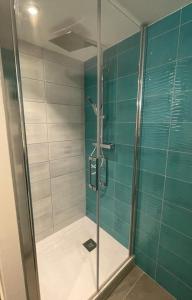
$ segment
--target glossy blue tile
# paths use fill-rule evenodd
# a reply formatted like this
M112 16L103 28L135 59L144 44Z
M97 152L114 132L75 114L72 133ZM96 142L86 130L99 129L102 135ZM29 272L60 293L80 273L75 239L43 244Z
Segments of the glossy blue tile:
M104 81L106 81L114 79L117 77L117 58L116 56L112 58L107 60L104 64L103 77L104 75Z
M110 179L108 182L108 183L107 187L101 187L100 193L100 197L103 198L108 197L112 197L114 196L114 192L115 184L113 179ZM100 178L103 179L105 178Z
M140 191L148 193L155 197L162 198L163 194L164 182L164 176L159 175L151 173L144 171L140 171L139 176L139 189Z
M104 103L108 102L112 102L116 101L116 97L117 85L117 80L112 80L110 81L104 82L103 87L103 95Z
M139 47L134 47L136 48L132 48L118 55L118 77L122 77L124 76L133 74L137 72L138 71L139 59Z
M133 160L134 148L133 146L129 146L120 144L116 144L115 146L116 154L116 162L122 164L133 167Z
M160 174L165 174L166 158L167 155L165 150L153 149L149 148L145 148L141 147L140 152L140 169L148 171L153 173Z
M157 282L166 289L174 296L175 296L177 300L191 300L192 298L192 290L189 286L185 285L185 283L180 280L174 275L166 270L166 268L164 268L159 265L157 267Z
M113 232L112 236L127 249L128 249L129 241L129 232L128 230L128 235L125 236L123 233L123 235L118 232L117 233L114 229Z
M137 205L137 209L155 219L158 221L159 221L161 216L162 200L151 195L143 192L139 192L138 195ZM138 229L140 230L145 230L145 227L141 228Z
M173 90L174 77L175 67L175 63L171 63L166 65L148 70L145 75L144 86L144 95L147 96L160 95L169 94L174 91Z
M111 47L105 50L104 49L103 56L104 63L108 60L115 56L116 56L117 52L117 45L115 45Z
M125 100L130 99L136 99L137 95L137 87L138 75L129 75L131 76L127 76L120 78L118 78L117 83L117 101Z
M136 118L136 100L127 100L125 101L121 101L117 103L116 108L116 118L117 122L135 122Z
M162 218L162 222L167 225L170 226L179 232L180 232L192 238L192 229L191 231L192 225L192 211L187 210L184 208L178 207L172 204L168 203L164 203L163 208Z
M107 210L108 210L113 213L114 213L115 209L114 202L115 202L113 197L109 196L104 196L106 197L101 197L100 200L100 206L106 209Z
M192 122L192 100L191 102L192 96L192 91L184 91L180 92L177 92L173 100L172 111L172 121L173 123L178 122Z
M190 4L186 6L182 9L181 14L181 22L182 24L186 22L192 21L192 4Z
M144 147L156 148L161 149L166 149L168 144L169 128L169 124L165 123L166 124L152 123L143 123L141 135L141 145Z
M122 220L117 216L115 215L114 217L113 230L119 234L120 235L124 237L126 237L127 241L128 239L129 230L130 226L129 223Z
M142 230L142 228L138 230L136 230L136 236L135 245L136 249L137 249L145 253L152 259L156 259L158 243L158 235L155 235L151 236L151 234L149 234Z
M148 46L146 60L146 67L148 68L155 67L174 61L176 58L177 52L178 36L179 30L178 28L171 31L165 33L157 37L150 40L149 39Z
M160 246L168 250L183 259L192 263L191 248L192 250L192 239L187 237L171 228L166 226L167 225L162 224L161 228L160 237Z
M84 83L86 87L97 85L97 71L96 66L94 67L92 67L86 70L85 75L85 83Z
M183 58L188 56L192 56L192 39L191 35L192 27L192 22L186 24L182 26L181 27L180 32L179 49L179 50L178 54L179 58Z
M137 46L139 49L140 45L140 33L137 33L128 38L123 40L119 43L117 45L117 53L120 53L126 51L126 50Z
M168 157L167 170L167 176L170 177L186 181L192 183L192 154L183 153L179 152L175 152L169 151Z
M166 201L167 201L174 204L178 206L184 207L184 208L192 210L192 203L191 198L192 184L190 183L180 181L169 178L166 179L165 192L165 197Z
M91 213L89 210L86 210L86 216L92 220L92 221L96 223L96 215Z
M91 99L95 104L97 101L97 86L95 85L93 86L85 86L85 104L88 105L88 98L92 98Z
M191 79L192 67L192 58L190 57L178 61L176 72L175 88L176 92L178 92L180 93L187 90L192 90L192 83Z
M181 258L180 258L173 253L164 248L160 247L159 251L158 264L165 268L170 272L173 274L182 281L192 287L192 278L191 273L192 265Z
M128 186L123 184L119 182L115 182L115 198L130 205L131 203L131 186Z
M192 123L173 123L171 124L170 135L170 150L177 151L179 151L191 153L192 145L192 134L191 136L192 128Z
M85 105L85 121L86 123L91 122L96 122L96 116L90 104L89 103Z
M100 211L100 223L102 227L106 226L110 228L113 228L114 220L114 214L109 210L101 206Z
M97 57L95 57L97 56L93 57L86 61L85 61L84 65L85 71L86 73L88 69L92 67L95 67L97 63Z
M105 117L104 120L105 124L107 122L114 122L116 119L117 118L116 113L116 102L105 102L103 107L104 117Z
M116 123L115 122L111 122L107 121L109 122L104 122L103 135L104 143L111 143L115 144L115 140L116 136L115 138Z
M120 200L116 199L114 201L114 211L115 215L119 218L120 222L123 221L126 223L130 224L130 218L131 206L128 204Z
M150 235L150 236L154 238L158 238L160 228L160 224L156 219L152 218L149 214L145 213L140 210L138 210L137 213L137 219L136 228L137 230L142 229L140 230L145 231L145 233Z
M152 259L148 256L147 256L145 252L143 252L136 248L135 255L136 255L135 259L136 265L137 265L142 269L149 275L153 278L155 278L155 272L156 264L155 260Z
M85 135L86 139L91 139L96 140L96 122L94 121L90 121L92 122L86 122L85 131Z
M173 96L170 94L166 94L164 95L151 96L145 97L144 95L143 104L142 117L142 121L143 123L147 122L154 123L165 123L170 122L171 105Z
M123 184L127 186L130 186L132 183L132 172L133 172L132 168L124 165L118 164L116 164L115 171L115 178L117 181L122 183Z
M115 140L116 143L121 144L125 144L132 145L134 144L135 134L135 123L116 123Z
M153 24L148 27L148 39L150 39L156 36L172 29L178 26L179 26L180 20L180 11L178 11L168 16Z
M94 198L93 200L88 198L87 202L86 203L86 210L89 211L94 217L96 214L96 201Z

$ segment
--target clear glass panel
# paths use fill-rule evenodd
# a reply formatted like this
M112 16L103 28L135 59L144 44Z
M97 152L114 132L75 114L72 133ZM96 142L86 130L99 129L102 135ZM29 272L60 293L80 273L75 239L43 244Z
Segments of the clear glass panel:
M96 225L95 221L96 209L96 194L94 190L95 180L95 158L96 125L95 104L97 97L96 88L97 82L96 62L97 46L97 1L55 0L43 0L36 2L30 2L26 0L18 0L16 9L16 13L24 106L32 198L40 287L42 300L78 300L90 298L96 291ZM90 200L86 203L86 193Z
M102 185L100 199L100 247L99 284L102 285L126 260L129 256L129 248L128 250L129 241L132 179L133 149L135 134L136 103L138 71L140 44L140 29L133 21L129 12L123 7L115 5L116 1L110 1L106 0L102 1L101 18L101 33L103 56L103 143L108 145L112 144L112 150L102 149L103 163L101 174L101 181Z

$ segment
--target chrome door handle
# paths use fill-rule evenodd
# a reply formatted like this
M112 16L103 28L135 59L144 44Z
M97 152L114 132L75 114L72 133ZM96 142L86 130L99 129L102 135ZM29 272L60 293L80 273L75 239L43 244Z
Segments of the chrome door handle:
M98 158L97 158L90 156L89 159L89 188L93 190L93 191L97 191L98 189ZM94 167L95 173L95 184L92 183L92 165L93 161L95 164L95 169Z

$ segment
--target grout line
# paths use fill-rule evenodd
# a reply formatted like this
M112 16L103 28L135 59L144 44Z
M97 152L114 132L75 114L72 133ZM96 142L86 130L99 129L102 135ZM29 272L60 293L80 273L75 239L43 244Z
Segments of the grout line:
M186 238L187 239L192 240L192 237L189 236L185 234L180 231L179 231L173 227L163 222L160 223L162 224L170 229L174 231L180 235Z
M45 105L46 121L47 140L46 142L50 141L49 140L48 133L48 120L47 105L46 90L45 73L45 64L44 51L43 53L42 59L43 69L43 83L44 93ZM49 184L50 188L51 206L52 222L52 229L54 233L54 221L53 204L53 199L52 201L53 194L52 189L51 176L50 159L50 151L49 142L48 145L48 156L49 172L50 180Z
M144 272L140 274L140 275L135 282L128 292L122 300L126 300L127 297L132 291L140 280L144 275Z
M176 208L185 210L186 211L190 213L192 213L192 209L190 209L180 205L178 205L169 201L166 199L165 198L165 203Z
M175 30L179 28L180 25L179 24L175 26L168 30L162 32L156 35L155 35L148 39L148 42L164 35L165 34L170 33L170 32ZM163 17L162 19L158 20L160 21L164 19ZM150 27L151 26L147 27L150 28ZM155 23L154 24L155 26Z
M173 273L166 268L160 264L159 265L159 266L173 277L177 280L181 282L184 286L188 288L192 291L192 286L190 286L183 281L183 280L179 278Z
M157 249L156 256L155 275L155 280L157 277L157 270L159 253L160 245L160 240L162 223L164 207L165 196L166 186L167 171L168 165L168 161L169 151L170 141L171 127L173 108L173 104L176 88L175 90L176 76L178 62L177 57L178 59L179 47L180 39L181 21L181 11L180 13L180 17L179 28L177 44L176 61L175 67L174 68L175 72L173 82L173 89L171 105L170 116L170 121L168 139L168 143L166 151L166 162L165 173L164 182L163 195L161 211L160 218L160 225L158 239Z
M170 251L170 249L166 248L162 246L161 245L162 248L171 254L177 257L177 259L181 259L182 260L186 263L190 265L191 265L192 268L192 262L191 262L188 260L175 253L174 251ZM160 262L159 265L161 265Z

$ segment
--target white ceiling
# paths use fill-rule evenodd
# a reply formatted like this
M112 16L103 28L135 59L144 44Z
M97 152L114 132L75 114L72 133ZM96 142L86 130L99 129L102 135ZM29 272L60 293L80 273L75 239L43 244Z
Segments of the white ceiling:
M96 55L96 48L92 46L84 49L71 52L66 51L56 46L49 42L50 39L55 36L55 33L69 27L75 32L88 39L96 41L97 37L97 0L36 0L32 2L29 0L18 0L17 5L16 18L17 16L17 27L19 38L40 46L65 54L84 61L93 56ZM102 42L104 49L135 33L140 29L136 24L151 23L173 12L192 1L187 0L102 0L102 20L101 24L102 28ZM39 9L39 13L37 17L30 18L26 11L27 7L33 2Z

